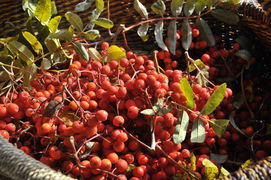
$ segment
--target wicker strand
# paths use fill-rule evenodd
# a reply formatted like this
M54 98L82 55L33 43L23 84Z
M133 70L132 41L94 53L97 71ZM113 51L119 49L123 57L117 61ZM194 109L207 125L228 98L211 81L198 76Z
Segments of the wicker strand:
M24 152L16 148L15 147L0 136L0 170L1 174L7 177L6 179L11 178L9 179L18 180L75 180L72 178L68 177L64 175L60 172L57 172L53 170L47 166L25 154Z

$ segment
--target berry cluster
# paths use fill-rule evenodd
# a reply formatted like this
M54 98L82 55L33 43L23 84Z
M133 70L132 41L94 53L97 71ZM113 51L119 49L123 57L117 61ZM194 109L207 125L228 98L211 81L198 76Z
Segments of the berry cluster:
M126 57L106 62L95 60L84 61L73 51L69 52L75 56L67 71L58 73L52 72L40 72L35 80L31 81L32 90L19 92L15 90L0 98L0 131L3 137L14 143L27 154L49 166L75 178L102 180L107 178L123 180L152 179L156 180L165 179L171 179L177 175L184 178L188 175L200 178L205 175L203 162L204 158L210 159L210 154L215 148L220 155L229 154L228 141L239 142L240 134L231 125L221 138L216 138L216 133L209 123L215 120L228 118L234 108L232 102L233 94L231 89L227 88L222 102L213 113L206 115L201 114L202 109L215 91L219 86L214 85L210 87L203 83L199 83L199 78L185 65L180 71L181 63L188 58L183 51L178 49L175 56L171 56L168 52L162 51L156 53L159 63L144 55L138 55L130 51L126 52ZM238 43L234 44L232 50L227 50L220 46L208 48L207 43L199 38L200 31L192 25L192 31L193 41L191 45L191 52L199 51L198 55L209 73L211 79L215 81L218 74L223 75L222 70L215 67L217 61L225 59L241 48ZM177 123L182 111L186 112L189 117L189 121L187 133L189 138L193 123L198 119L203 123L206 139L201 143L193 143L187 138L181 143L175 143L173 136ZM180 87L181 79L186 79L191 86L195 104L193 108L187 108L187 97ZM247 124L241 126L249 137L253 135L253 128ZM101 47L101 54L106 57L109 44L104 42ZM260 158L265 157L265 150L257 151L256 156ZM159 64L162 59L165 71L159 72ZM263 141L263 148L270 148L270 141ZM177 40L182 39L182 30L175 35ZM240 119L246 119L239 113ZM176 47L180 47L178 40Z

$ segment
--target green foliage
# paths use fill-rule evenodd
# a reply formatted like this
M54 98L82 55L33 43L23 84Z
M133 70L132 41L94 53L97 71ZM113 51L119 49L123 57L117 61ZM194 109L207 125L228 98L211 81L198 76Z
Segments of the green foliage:
M148 13L146 7L138 0L134 0L134 7L137 12L142 16L140 17L143 17L147 19L148 19Z
M189 23L188 20L184 20L182 24L183 33L182 42L182 47L186 50L188 50L189 49L192 42L192 31Z
M210 125L216 133L216 134L218 137L222 137L222 136L224 133L229 123L229 120L221 119L217 120L209 121Z
M176 38L177 24L176 20L172 20L169 25L168 28L168 47L170 51L174 56L176 52Z
M72 12L67 12L66 14L65 12L65 17L67 20L77 31L82 32L83 30L83 23L80 17L81 16L79 16L76 14Z
M151 7L152 11L158 15L163 16L165 12L166 8L165 4L164 4L163 0L158 0L154 3L153 3Z
M148 24L143 24L138 28L137 33L141 38L145 43L148 39L148 35L147 34L149 28L149 24L147 23Z
M99 18L95 20L92 20L92 22L99 26L103 27L104 28L109 29L113 27L114 25L114 23L110 20L106 18Z
M201 18L197 18L196 23L197 28L199 29L201 33L200 34L201 38L205 40L208 44L210 46L214 46L215 44L215 39L211 29L207 22L203 19Z
M162 49L165 49L163 50L168 51L168 49L164 42L163 37L163 29L164 25L163 21L158 21L160 22L156 23L154 33L156 42L157 42L159 47Z
M47 70L54 68L64 63L69 62L71 57L68 56L64 46L61 46L63 42L72 42L74 37L83 35L87 40L94 40L101 36L98 30L93 29L96 24L107 29L113 27L113 23L111 20L104 18L98 18L104 8L104 0L96 0L95 3L96 8L92 12L88 26L84 26L81 17L73 12L69 12L65 13L65 17L70 24L70 28L58 30L62 17L57 15L57 9L54 1L48 0L23 0L22 5L23 9L29 16L26 22L26 31L22 32L15 37L11 37L3 39L0 39L0 43L4 45L4 50L0 51L1 61L0 59L1 69L0 74L1 78L5 77L0 85L1 89L0 93L3 94L17 82L22 81L23 82L22 87L29 89L30 88L30 82L35 76L38 70ZM73 42L73 47L82 60L88 60L89 56L94 59L94 57L104 60L92 50L88 51L81 42ZM83 11L91 7L94 1L95 0L86 0L85 2L79 3L76 7L77 11ZM5 54L5 59L1 57ZM80 34L75 34L75 31Z
M200 143L204 142L205 138L205 129L203 123L198 116L195 120L195 122L193 123L191 135L190 141L194 143Z
M180 81L180 88L182 92L186 98L187 102L186 106L191 109L193 109L195 105L194 98L194 96L193 91L187 79L186 78L182 78Z
M227 86L226 83L224 83L218 87L211 96L208 100L203 109L201 113L207 115L211 114L221 102L224 98L226 91Z
M178 119L177 126L176 124L175 130L173 136L172 135L173 140L176 144L181 143L185 140L187 130L189 122L189 117L186 111L183 110L180 115Z
M211 12L211 14L212 16L221 21L231 25L236 25L238 24L240 20L239 16L235 13L231 11L223 9L216 9Z
M173 16L177 16L181 14L183 6L183 2L184 4L183 0L172 0L171 3L171 7L170 5L171 9L171 12Z
M40 42L39 42L35 36L28 32L22 32L23 37L29 42L33 49L37 54L41 54L42 56L43 52L43 48Z

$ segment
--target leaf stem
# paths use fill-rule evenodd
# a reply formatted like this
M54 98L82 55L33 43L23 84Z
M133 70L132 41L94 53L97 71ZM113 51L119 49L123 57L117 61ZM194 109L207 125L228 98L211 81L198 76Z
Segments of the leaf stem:
M193 64L204 79L214 87L215 85L202 73L200 69L194 62L194 61L189 55L188 51L187 51L183 54L185 54L186 60Z

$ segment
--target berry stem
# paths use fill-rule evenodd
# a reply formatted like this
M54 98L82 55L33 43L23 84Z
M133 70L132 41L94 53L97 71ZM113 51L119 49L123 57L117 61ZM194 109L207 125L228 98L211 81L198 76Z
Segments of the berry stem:
M183 54L185 54L186 60L194 65L202 77L209 83L214 87L215 85L202 73L200 69L194 62L194 61L189 55L188 51L187 51Z

